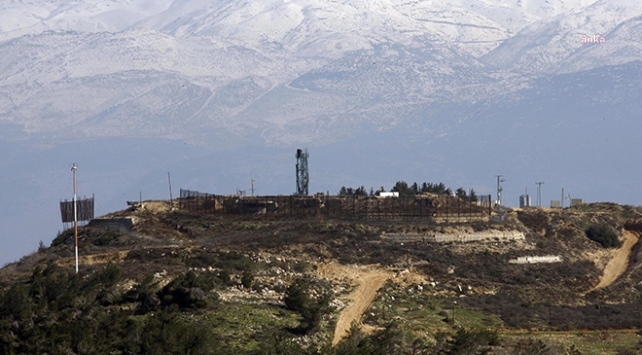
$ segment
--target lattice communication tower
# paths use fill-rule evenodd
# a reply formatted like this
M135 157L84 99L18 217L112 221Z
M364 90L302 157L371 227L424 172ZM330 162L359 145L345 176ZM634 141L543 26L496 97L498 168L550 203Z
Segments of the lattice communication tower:
M306 148L305 150L297 149L296 156L297 160L296 167L296 182L297 186L296 195L302 196L304 195L308 195L309 178L308 163L308 159L309 155Z

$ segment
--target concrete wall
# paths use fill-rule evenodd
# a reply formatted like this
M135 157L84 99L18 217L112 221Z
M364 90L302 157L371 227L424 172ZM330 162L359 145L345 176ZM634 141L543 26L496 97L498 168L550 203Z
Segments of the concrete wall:
M447 216L436 216L431 219L436 223L462 223L483 222L487 222L491 219L489 215L467 216L445 215Z
M527 256L509 260L509 263L518 264L522 264L543 263L553 263L562 262L561 256L554 256L550 255L548 256Z
M97 228L114 229L123 231L127 231L132 230L134 225L136 222L134 217L126 217L124 218L101 218L93 219L89 222L88 226Z
M450 242L496 242L501 241L524 240L525 236L522 232L514 231L501 231L491 230L489 231L462 233L440 233L428 234L410 233L382 234L382 238L402 242L416 242L420 241L445 243Z
M448 234L439 233L435 234L434 239L435 242L464 242L487 241L491 242L496 241L525 240L525 236L522 232L512 231L505 232L501 231L484 231L480 232Z

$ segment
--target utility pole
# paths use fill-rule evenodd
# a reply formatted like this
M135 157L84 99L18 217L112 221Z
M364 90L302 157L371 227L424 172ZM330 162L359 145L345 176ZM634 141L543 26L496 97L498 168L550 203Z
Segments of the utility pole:
M173 201L171 185L171 181L170 172L167 173L168 175L169 193L170 195L170 205L173 205Z
M254 187L254 183L255 181L252 177L251 180L251 195L253 198L255 189Z
M538 207L541 207L541 185L542 185L546 182L537 182L534 184L538 185L537 189Z
M78 273L79 266L78 253L78 223L77 202L76 179L76 175L77 167L75 163L73 163L71 168L73 177L73 191L74 213L74 225L75 247L75 269L77 275Z
M564 188L562 188L561 191L561 207L563 210L564 206Z
M309 178L308 161L309 155L306 148L305 150L297 149L296 158L297 158L296 169L296 182L297 186L296 195L300 196L304 196L308 195Z
M503 188L501 187L501 183L506 181L502 177L504 176L503 175L495 175L497 179L497 196L496 205L502 206L502 196Z

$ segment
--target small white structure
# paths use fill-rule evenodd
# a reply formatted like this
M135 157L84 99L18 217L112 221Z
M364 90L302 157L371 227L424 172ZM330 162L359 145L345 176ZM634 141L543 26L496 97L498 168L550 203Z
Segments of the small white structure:
M399 192L380 192L379 195L379 197L384 198L398 198L399 196Z
M393 234L383 233L381 236L382 238L396 241L397 242L425 242L448 243L459 242L457 243L476 242L505 242L519 240L525 240L525 236L522 232L516 231L509 231L487 230L489 231L450 233L392 233Z
M509 263L516 264L524 264L547 263L557 263L563 261L561 256L555 256L550 255L546 256L534 256L518 257L517 259L513 259L509 260Z

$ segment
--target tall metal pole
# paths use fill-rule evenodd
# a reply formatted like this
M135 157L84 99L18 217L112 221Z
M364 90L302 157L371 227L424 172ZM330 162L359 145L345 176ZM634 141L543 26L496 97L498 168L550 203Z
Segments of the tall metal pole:
M502 205L502 195L503 189L501 186L501 182L505 182L505 179L502 179L503 175L495 175L497 179L497 199L496 204L498 205Z
M78 225L77 202L76 179L77 166L74 162L71 169L72 170L73 180L73 190L74 212L74 224L75 246L75 269L77 275L78 273L79 266L78 255Z
M538 207L541 207L541 185L545 184L543 183L545 182L537 182L534 184L538 185L537 191L538 199Z
M171 185L171 181L170 172L168 172L168 181L169 187L170 201L170 205L174 204L173 203L172 192Z
M561 191L561 207L563 210L564 206L564 188L562 188Z

